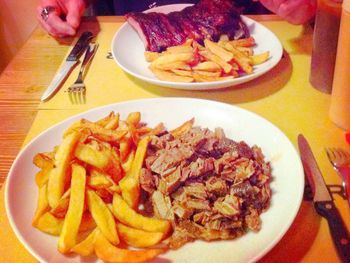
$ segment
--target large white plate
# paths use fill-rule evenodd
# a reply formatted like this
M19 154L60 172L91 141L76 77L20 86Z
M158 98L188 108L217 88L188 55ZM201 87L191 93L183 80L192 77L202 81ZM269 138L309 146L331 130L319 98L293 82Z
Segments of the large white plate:
M252 36L256 39L257 45L254 50L257 54L265 51L269 51L271 56L268 61L260 65L254 67L254 73L249 75L242 76L236 79L220 81L195 83L187 83L164 81L157 79L148 67L149 63L145 61L144 54L145 49L143 43L133 28L127 23L121 26L120 28L113 38L111 50L115 61L123 70L137 78L156 85L179 89L194 90L203 90L224 88L240 84L249 81L258 77L272 69L277 64L281 58L283 51L282 45L276 36L268 29L259 23L247 17L242 16L243 21L246 23ZM145 12L153 11L166 13L181 10L189 4L176 4L157 7Z
M302 166L296 150L286 136L271 123L255 114L234 106L216 102L204 100L183 98L158 98L132 101L103 106L72 117L56 125L42 133L37 137L22 150L14 162L8 176L5 192L6 211L12 227L18 238L31 253L39 260L45 262L79 262L84 260L77 256L65 257L57 252L57 246L58 238L45 234L31 226L31 220L34 214L38 193L34 178L35 173L39 170L32 164L32 159L35 153L51 151L55 145L60 143L64 130L74 122L82 118L96 120L107 115L110 111L121 112L121 118L125 118L129 112L138 111L142 112L142 120L153 126L160 122L164 122L167 128L174 128L194 116L197 125L210 128L223 127L227 135L234 140L244 140L250 145L256 144L262 148L267 160L271 161L273 170L273 178L271 185L273 194L270 208L262 216L262 228L258 233L249 232L242 237L235 240L227 241L206 242L198 241L190 243L175 251L170 251L161 257L176 262L250 262L259 259L271 249L281 238L290 226L298 211L302 197L304 182L304 178Z

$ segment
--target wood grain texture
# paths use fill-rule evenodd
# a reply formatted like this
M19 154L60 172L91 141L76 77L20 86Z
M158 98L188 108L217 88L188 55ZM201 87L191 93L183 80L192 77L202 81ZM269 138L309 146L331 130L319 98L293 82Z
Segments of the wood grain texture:
M0 188L4 182L12 163L19 151L30 127L36 115L41 95L49 84L69 49L75 40L75 38L68 38L57 40L48 35L39 25L33 32L31 36L2 73L0 76L0 181ZM80 31L90 29L102 22L112 23L125 22L125 17L85 17L82 22ZM262 21L269 21L280 20L279 16L271 15L265 16L250 16L251 18Z
M41 95L45 88L51 80L68 48L68 45L61 45L55 40L49 36L38 26L28 40L0 76L0 153L0 186L3 184L12 163L19 151L36 114Z

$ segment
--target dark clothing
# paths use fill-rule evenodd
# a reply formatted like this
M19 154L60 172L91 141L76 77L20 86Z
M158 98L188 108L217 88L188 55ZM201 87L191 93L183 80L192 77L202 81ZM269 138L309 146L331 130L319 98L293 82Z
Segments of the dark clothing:
M157 0L159 1L151 0L142 0L144 1L136 0L114 0L114 9L117 15L119 14L122 15L132 11L137 12L143 11L156 6L166 5L170 4L187 3L196 3L199 1L195 0L179 0Z
M132 11L137 12L143 11L153 7L164 5L172 4L185 3L196 3L200 0L141 0L98 0L95 6L95 10L97 15L124 15ZM250 0L233 0L238 7L242 8L242 13L247 14L259 14L270 13L267 9L262 6L259 2L254 2Z

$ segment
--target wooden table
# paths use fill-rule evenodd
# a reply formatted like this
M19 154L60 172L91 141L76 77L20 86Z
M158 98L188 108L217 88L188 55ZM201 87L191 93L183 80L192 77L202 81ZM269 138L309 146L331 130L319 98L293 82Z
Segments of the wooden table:
M0 76L0 119L2 120L0 124L0 188L4 182L14 159L20 149L37 112L40 98L44 91L51 81L74 39L70 38L58 41L48 35L39 25L34 31L31 36ZM98 21L109 21L120 22L124 21L124 17L101 17ZM85 21L91 21L95 18L86 18Z
M301 132L309 139L317 160L328 184L340 185L340 180L329 164L324 152L324 146L339 146L349 149L344 140L344 131L336 127L328 118L329 95L318 92L310 86L308 80L311 50L312 30L309 26L292 26L274 16L256 16L252 18L262 23L273 31L280 39L285 49L284 57L279 65L268 75L234 89L226 89L221 91L195 92L177 91L150 86L147 90L139 88L145 83L127 77L117 66L113 64L115 74L130 84L131 93L124 94L116 101L137 98L164 96L189 96L216 100L237 105L255 112L275 123L289 138L296 145L296 135ZM61 120L74 114L99 105L114 102L115 98L108 96L114 92L110 87L105 87L106 98L99 97L82 107L69 107L60 104L54 99L46 104L40 104L40 97L52 79L74 39L66 39L61 43L48 36L39 26L0 77L0 137L0 185L3 184L11 165L23 142L27 143L40 132ZM315 213L311 202L304 201L294 222L284 237L260 262L339 262L326 222ZM22 246L16 238L10 227L4 214L0 218L0 262L36 262L33 258ZM120 17L100 17L96 19L85 19L81 29L105 30L104 24L113 25L117 28L124 19ZM336 204L343 217L347 219L347 226L350 227L350 212L346 202L335 195ZM43 125L32 124L36 116L40 118L45 117L47 122ZM3 194L2 190L0 211L4 211ZM104 49L108 51L109 43L104 43ZM48 118L50 112L52 117Z

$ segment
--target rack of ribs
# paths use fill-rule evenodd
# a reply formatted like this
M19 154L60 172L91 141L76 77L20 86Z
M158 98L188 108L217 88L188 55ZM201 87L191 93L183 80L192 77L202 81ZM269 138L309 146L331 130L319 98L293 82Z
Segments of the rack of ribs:
M126 17L128 22L136 31L143 42L147 51L162 52L168 47L182 44L188 39L193 39L200 43L207 38L213 41L218 41L221 35L227 35L230 40L249 37L249 31L247 27L241 19L240 14L232 0L201 0L200 2L192 6L187 7L180 11L164 14L155 12L145 13L129 13Z

